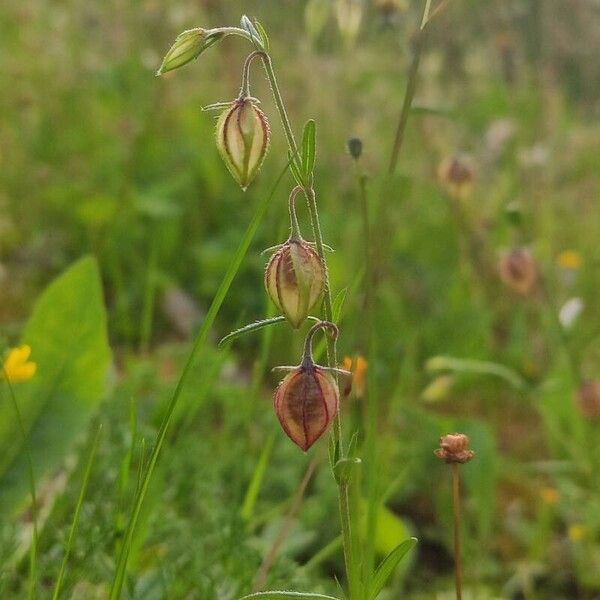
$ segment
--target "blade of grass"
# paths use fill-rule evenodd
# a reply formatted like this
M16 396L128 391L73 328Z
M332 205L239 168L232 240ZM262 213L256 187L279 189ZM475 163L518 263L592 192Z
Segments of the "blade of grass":
M37 597L37 557L38 539L37 516L37 499L33 463L30 450L28 435L24 427L21 413L15 393L7 372L3 365L2 370L3 377L6 382L15 412L20 433L22 437L28 465L28 475L32 505L31 509L33 528L33 532L32 543L30 549L30 558L29 587L28 598L33 599Z
M52 600L58 600L66 570L79 520L79 516L88 487L91 471L97 448L102 428L102 425L99 425L93 440L87 462L81 487L77 502L63 557L52 596Z
M204 345L210 330L244 258L276 190L288 169L289 161L275 182L270 194L266 195L258 206L237 250L219 287L196 339L180 378L167 408L138 491L135 496L130 518L126 529L121 550L118 558L114 577L109 596L110 600L116 600L120 598L125 577L129 554L141 509L169 427L171 419L195 358Z

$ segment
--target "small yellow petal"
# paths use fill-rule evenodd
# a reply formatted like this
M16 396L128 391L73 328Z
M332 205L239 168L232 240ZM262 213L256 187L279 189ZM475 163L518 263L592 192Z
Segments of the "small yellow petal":
M586 530L584 526L580 524L574 524L569 527L568 532L568 536L570 540L574 542L578 542L584 539L586 532Z
M558 255L557 262L560 268L567 269L577 270L581 268L582 260L581 256L578 252L571 250L565 250Z
M37 368L37 364L27 360L31 354L31 348L27 345L22 345L10 350L3 364L2 376L7 378L10 383L17 383L31 379L35 375Z

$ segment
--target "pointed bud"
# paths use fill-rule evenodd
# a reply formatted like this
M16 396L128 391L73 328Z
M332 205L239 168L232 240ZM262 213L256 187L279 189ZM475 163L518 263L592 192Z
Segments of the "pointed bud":
M537 281L537 269L535 260L529 250L525 248L517 248L502 256L498 265L499 274L503 282L514 291L522 295L527 295L533 291Z
M165 56L161 65L156 74L161 75L167 72L178 68L197 58L202 52L224 37L224 33L222 32L200 28L183 31L176 39L174 43Z
M330 369L315 364L312 358L312 339L317 330L324 328L330 330L333 336L337 337L337 327L330 322L322 321L311 327L306 338L302 363L297 367L283 367L282 369L290 371L278 386L273 396L274 408L281 425L288 437L305 452L322 436L337 413L339 405L339 392L337 384L331 373L338 373L350 377L349 372L338 369Z
M321 296L324 289L325 277L325 269L322 261L316 252L304 240L289 238L271 258L267 265L265 273L265 286L268 294L275 304L290 322L294 328L298 328L304 321Z
M229 108L224 111L219 118L217 124L216 140L218 149L227 167L234 178L241 186L244 191L254 178L261 166L267 152L270 138L270 131L268 121L263 112L254 104L250 98L241 97L234 101Z

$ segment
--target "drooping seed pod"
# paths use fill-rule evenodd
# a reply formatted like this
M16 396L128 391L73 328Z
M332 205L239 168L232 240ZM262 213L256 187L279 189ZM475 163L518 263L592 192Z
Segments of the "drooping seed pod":
M301 188L297 187L291 193L289 202L292 233L290 237L271 257L266 267L264 280L266 290L272 300L294 328L298 328L304 321L323 293L326 275L323 262L315 250L301 237L294 207L294 200Z
M324 328L329 329L335 338L337 334L337 327L330 322L322 321L313 326L307 335L302 362L298 367L279 367L275 369L290 371L281 382L275 391L273 398L274 408L283 429L290 439L306 452L325 432L337 413L339 406L339 388L332 373L338 373L345 376L352 376L349 372L339 369L332 369L315 364L311 352L312 339L317 330Z
M511 289L521 295L527 295L531 293L535 287L537 282L537 269L535 260L530 251L526 248L516 248L501 257L498 264L498 268L501 280Z
M576 391L575 398L576 405L582 414L589 419L596 420L600 419L600 381L599 379L583 382Z
M252 99L248 97L240 97L221 113L217 123L216 136L217 147L229 171L242 188L245 191L260 169L268 149L270 138L270 128L265 114L257 107Z
M472 192L474 176L474 172L467 159L458 156L454 156L443 160L438 169L438 178L450 196L459 199L467 199Z

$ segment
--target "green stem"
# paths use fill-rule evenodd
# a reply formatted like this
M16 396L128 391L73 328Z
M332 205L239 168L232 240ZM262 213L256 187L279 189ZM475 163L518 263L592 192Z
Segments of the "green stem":
M33 532L32 542L30 550L30 576L28 598L31 600L37 598L37 569L38 529L37 522L38 518L37 509L37 500L34 471L28 433L25 429L20 409L11 383L6 369L2 366L2 375L7 384L15 413L20 433L22 437L26 456L31 499L32 500L31 509Z
M342 479L339 484L338 491L345 563L350 591L350 599L358 598L359 583L357 580L355 555L352 540L352 533L348 486L347 482ZM325 289L323 305L324 320L333 322L332 302L328 271L314 188L310 185L304 187L303 191L307 201L317 252L322 259L325 270ZM298 148L282 97L277 82L271 58L268 53L261 54L266 74L283 127L288 146L293 160L298 160ZM341 420L339 411L334 420L332 431L333 440L339 451L340 458L344 456ZM328 337L327 344L328 366L334 369L337 365L336 346L336 340Z
M405 131L410 111L416 88L417 78L422 51L427 33L427 26L429 22L429 16L431 0L426 0L426 2L420 27L415 39L414 44L413 56L408 75L408 80L394 140L391 156L388 168L388 174L392 175L396 169L398 158L404 139Z

